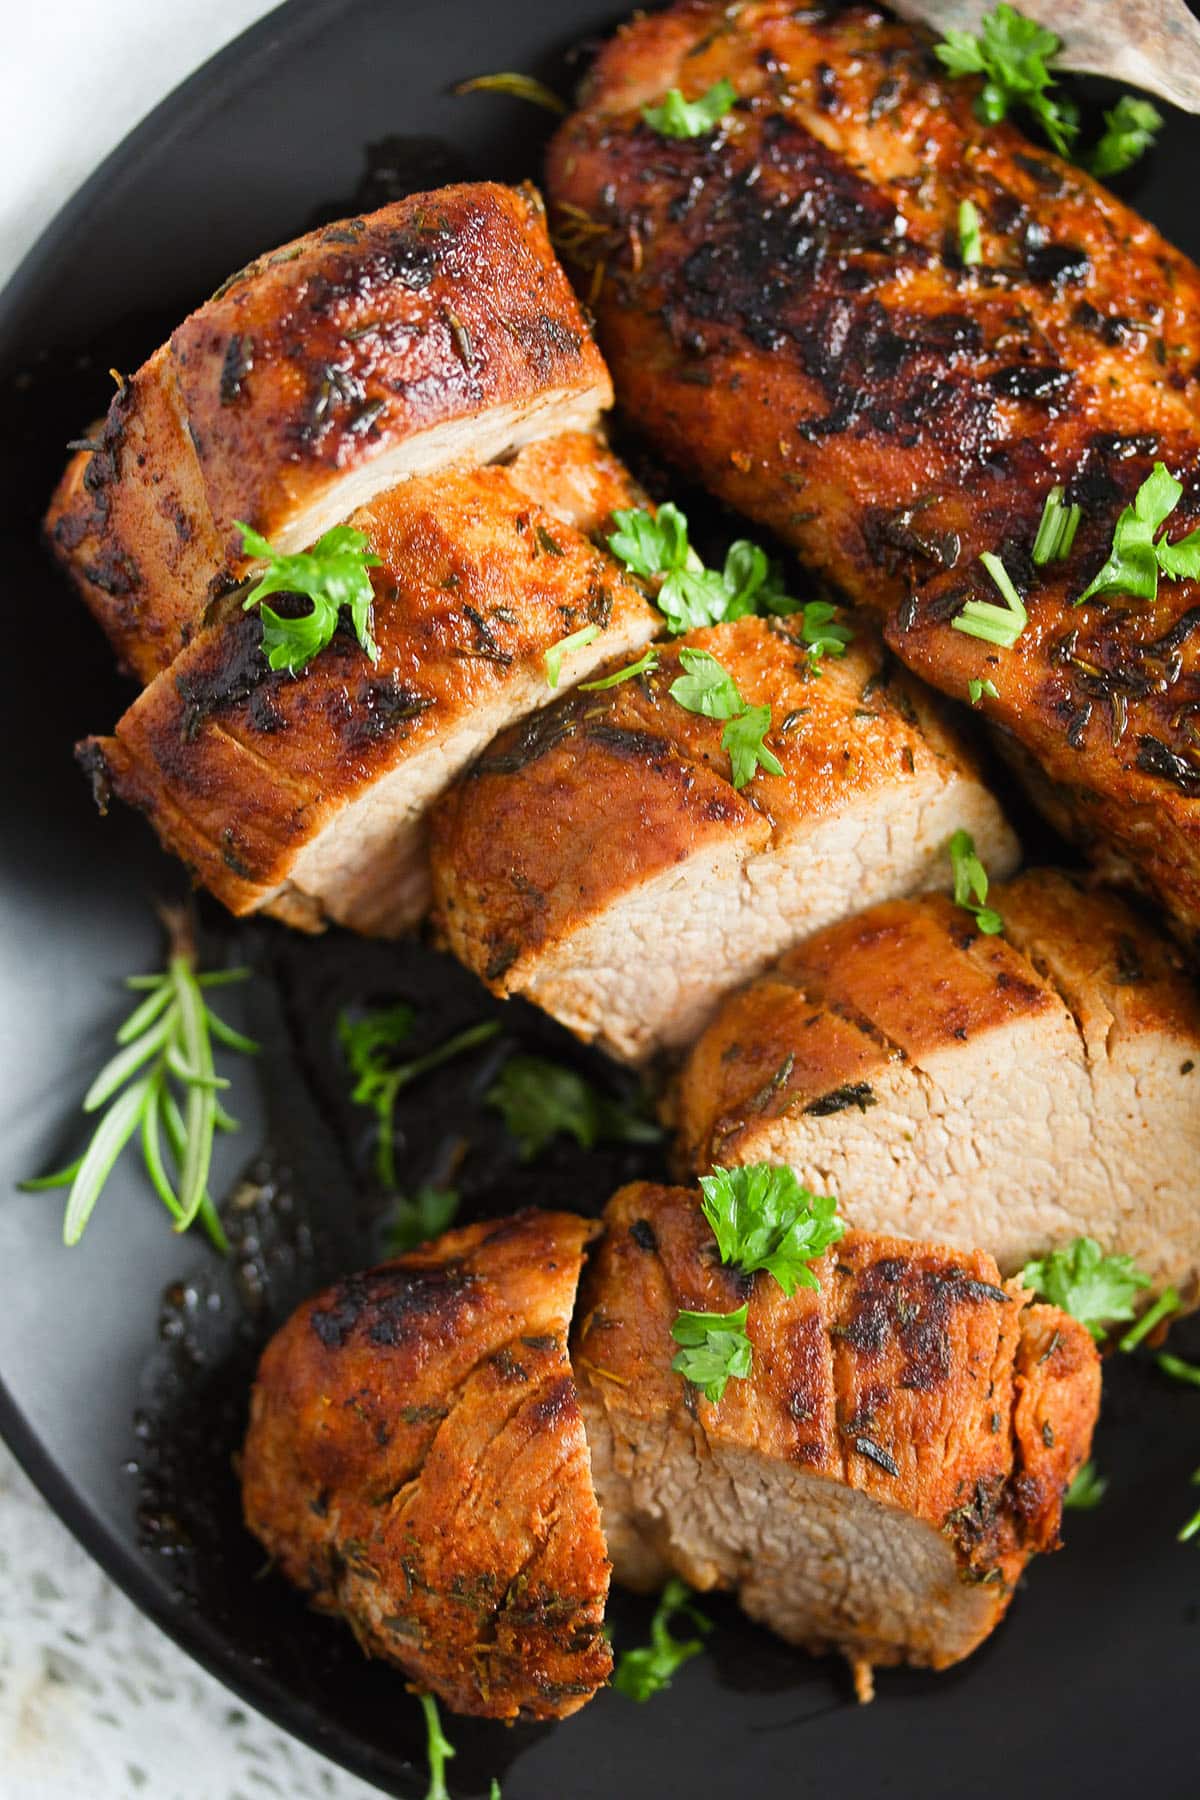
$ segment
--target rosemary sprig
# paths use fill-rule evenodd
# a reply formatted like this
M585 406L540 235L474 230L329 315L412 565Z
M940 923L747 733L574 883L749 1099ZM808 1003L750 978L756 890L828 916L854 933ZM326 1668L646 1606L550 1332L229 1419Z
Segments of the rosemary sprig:
M244 968L201 974L196 970L194 950L184 914L165 915L173 947L165 971L126 978L126 987L144 996L116 1033L117 1051L94 1078L82 1104L85 1114L103 1113L84 1153L66 1168L21 1184L25 1192L70 1186L62 1230L65 1245L78 1244L110 1173L134 1134L139 1132L143 1159L150 1182L182 1233L199 1217L216 1248L225 1254L229 1245L207 1188L215 1132L237 1130L237 1122L221 1105L217 1094L231 1085L215 1072L212 1044L254 1055L260 1046L228 1025L206 1004L204 989L246 979L250 971Z

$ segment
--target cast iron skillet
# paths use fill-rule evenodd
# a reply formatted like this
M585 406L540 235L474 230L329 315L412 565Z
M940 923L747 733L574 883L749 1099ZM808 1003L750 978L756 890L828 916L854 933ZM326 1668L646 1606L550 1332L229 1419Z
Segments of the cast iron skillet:
M102 640L52 571L37 539L38 521L70 438L108 403L110 367L131 368L230 270L315 221L465 174L515 179L538 171L546 115L504 97L451 98L451 83L477 72L523 69L569 90L572 47L616 23L612 0L407 0L292 0L215 58L140 126L57 218L0 301L4 609L3 716L7 745L0 914L4 1002L0 1043L0 1427L37 1484L90 1551L152 1617L240 1695L394 1795L425 1792L419 1711L396 1675L364 1662L348 1632L310 1615L276 1577L257 1580L263 1557L239 1526L233 1465L254 1356L265 1335L303 1293L379 1252L381 1210L365 1177L370 1146L346 1094L334 1027L339 1008L404 997L415 1002L430 1043L491 1008L469 977L420 947L369 947L334 933L314 944L265 925L242 931L201 903L206 955L256 966L245 1014L268 1046L258 1072L237 1070L242 1139L226 1140L215 1186L225 1193L258 1147L264 1196L231 1209L237 1255L224 1266L197 1240L177 1240L132 1160L115 1175L79 1250L59 1244L60 1194L17 1195L18 1179L77 1152L79 1099L122 1013L121 976L159 961L154 899L180 895L183 880L132 815L98 818L70 754L76 736L112 725L126 698ZM1196 1498L1186 1480L1200 1458L1200 1397L1123 1358L1110 1372L1097 1454L1112 1483L1101 1510L1068 1517L1069 1553L1039 1565L997 1637L965 1666L941 1677L885 1673L874 1706L855 1710L839 1667L793 1655L717 1601L710 1651L644 1708L607 1692L568 1725L546 1730L451 1722L454 1792L481 1795L498 1775L506 1800L636 1800L749 1792L765 1800L818 1791L947 1799L1121 1793L1146 1782L1162 1797L1195 1792L1200 1648L1200 1549L1179 1547L1173 1534ZM568 1144L524 1171L482 1098L498 1060L515 1041L576 1060L615 1089L623 1082L544 1021L514 1005L496 1044L415 1094L406 1120L405 1175L433 1171L452 1134L472 1141L461 1176L467 1217L503 1211L521 1199L597 1207L621 1178L658 1168L658 1152L611 1151L583 1160ZM1184 247L1200 253L1195 211L1200 128L1176 117L1132 195ZM618 1597L612 1609L618 1644L644 1635L647 1609ZM1183 1354L1200 1350L1196 1329L1180 1334Z

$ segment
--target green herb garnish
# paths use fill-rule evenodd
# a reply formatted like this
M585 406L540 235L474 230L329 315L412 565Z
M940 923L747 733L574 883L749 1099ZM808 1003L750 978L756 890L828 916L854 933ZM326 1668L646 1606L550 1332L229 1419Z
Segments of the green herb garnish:
M495 1037L501 1028L498 1020L485 1021L461 1031L426 1053L406 1061L397 1061L394 1053L408 1041L416 1017L412 1008L403 1002L387 1008L377 1009L357 1018L344 1011L339 1018L337 1032L355 1083L350 1096L355 1103L373 1108L379 1126L375 1155L375 1173L381 1185L394 1191L398 1185L395 1158L395 1105L400 1092L418 1078Z
M1038 122L1050 143L1060 154L1068 156L1079 129L1077 109L1070 100L1053 97L1049 91L1057 82L1049 66L1061 47L1061 39L1007 4L998 5L981 19L979 34L950 29L934 51L951 76L982 75L984 84L975 102L975 114L983 123L995 123L1006 117L1011 108L1022 108Z
M1136 1294L1151 1284L1128 1255L1105 1256L1099 1244L1089 1237L1078 1237L1073 1242L1027 1264L1020 1273L1020 1282L1085 1325L1095 1339L1102 1339L1109 1325L1134 1318L1133 1302Z
M1174 543L1166 543L1165 530L1155 541L1155 534L1179 504L1184 488L1159 461L1139 488L1131 505L1125 507L1117 520L1109 559L1074 604L1114 595L1154 601L1160 573L1168 579L1200 579L1200 527Z
M1124 172L1152 146L1156 134L1163 122L1162 115L1149 100L1131 95L1122 95L1114 108L1104 113L1105 131L1088 157L1088 166L1092 174L1101 179Z
M972 201L965 199L960 202L958 214L959 253L963 266L974 266L982 263L981 219L978 210Z
M760 766L774 775L783 775L783 767L763 742L771 723L770 706L749 706L733 680L717 659L707 651L685 647L679 653L685 674L676 678L669 690L672 697L688 711L728 722L720 743L730 756L732 785L739 790L748 784Z
M1178 1542L1187 1542L1195 1536L1200 1533L1200 1508L1187 1520L1178 1534ZM1192 1475L1191 1480L1192 1486L1200 1486L1200 1467Z
M181 1233L199 1217L215 1247L225 1254L229 1246L207 1188L215 1130L236 1131L237 1124L216 1097L231 1084L215 1074L213 1043L246 1054L256 1054L260 1046L225 1023L205 1002L205 990L247 979L247 968L198 974L187 920L181 912L166 915L172 950L165 972L127 978L126 986L145 995L115 1035L120 1050L97 1074L82 1102L85 1114L105 1109L85 1153L64 1169L20 1184L22 1191L38 1191L70 1186L62 1230L65 1245L78 1244L107 1179L125 1147L139 1128L143 1160L152 1185Z
M683 1347L673 1359L671 1367L702 1392L712 1405L720 1402L730 1378L747 1379L752 1372L753 1346L744 1329L747 1321L748 1303L728 1315L681 1310L672 1328L672 1338Z
M993 682L987 678L973 678L968 681L968 694L971 705L976 707L985 695L990 698L999 699L999 693Z
M1157 1365L1161 1371L1173 1379L1189 1385L1200 1387L1200 1364L1191 1363L1172 1354L1160 1353L1156 1358Z
M499 1111L524 1163L533 1160L559 1134L571 1136L582 1149L589 1150L602 1140L630 1143L654 1143L662 1135L658 1126L634 1109L602 1095L573 1070L538 1056L520 1054L509 1057L487 1095L487 1103Z
M673 1677L683 1664L703 1651L702 1637L679 1639L672 1634L671 1624L684 1616L703 1635L711 1630L711 1622L693 1604L691 1591L682 1580L673 1576L662 1590L650 1627L651 1639L649 1646L623 1651L617 1660L612 1686L630 1699L643 1703L669 1686Z
M385 1223L384 1248L388 1256L398 1256L436 1238L451 1225L458 1211L460 1198L456 1190L423 1184L413 1196L398 1196L393 1209Z
M496 92L527 101L562 116L569 111L568 104L552 90L538 79L518 72L499 72L473 78L457 84L452 91L457 96L478 92Z
M845 1224L836 1216L837 1200L831 1195L815 1195L802 1185L790 1168L758 1164L727 1169L719 1168L701 1179L702 1209L715 1235L722 1261L750 1274L762 1269L768 1271L787 1295L793 1295L798 1285L816 1289L820 1284L808 1265L845 1234Z
M1062 1504L1065 1508L1084 1511L1093 1510L1100 1504L1107 1490L1108 1480L1099 1474L1094 1461L1089 1460L1080 1467L1064 1495Z
M381 559L369 550L366 535L342 524L325 533L309 551L291 555L276 551L264 536L237 520L246 554L267 560L268 566L242 603L246 611L270 594L281 592L303 595L312 601L312 611L295 618L284 618L269 606L259 606L263 627L262 647L272 670L287 669L295 675L332 640L342 607L348 607L359 644L372 662L379 660L379 651L370 630L374 594L367 570L379 566Z
M1032 559L1035 565L1042 566L1054 560L1064 561L1070 553L1082 515L1082 509L1078 504L1064 505L1064 487L1057 485L1050 490L1045 503L1032 551Z
M445 1763L454 1757L456 1752L444 1735L441 1724L439 1711L435 1697L426 1693L419 1696L425 1719L427 1739L427 1755L429 1770L429 1784L425 1800L451 1800L445 1777Z
M547 685L552 689L556 689L559 682L563 657L592 643L600 634L600 626L591 624L567 636L545 650L544 662Z
M659 667L659 659L657 649L651 645L640 658L610 675L597 680L580 685L580 691L585 692L606 690L643 675L652 673Z
M800 626L802 639L808 647L809 665L813 674L819 674L818 662L827 655L837 657L843 656L848 644L853 641L854 633L850 627L833 621L838 610L837 606L820 600L806 603L800 610L801 616Z
M958 829L946 844L952 867L954 884L953 895L955 904L972 914L981 932L987 935L998 935L1004 931L1002 915L985 905L989 886L986 870L976 852L972 835L963 829Z
M1134 1351L1157 1325L1179 1307L1179 1295L1174 1286L1169 1286L1122 1337L1119 1342L1120 1350L1127 1353Z
M983 552L979 559L1007 603L1002 607L990 602L969 600L951 621L952 627L978 639L1012 649L1028 621L1025 607L1000 558L990 552Z
M714 84L695 102L686 101L680 89L672 86L659 105L644 105L640 111L644 122L660 135L676 139L688 139L698 137L712 130L729 111L737 99L737 91L728 79L721 79Z

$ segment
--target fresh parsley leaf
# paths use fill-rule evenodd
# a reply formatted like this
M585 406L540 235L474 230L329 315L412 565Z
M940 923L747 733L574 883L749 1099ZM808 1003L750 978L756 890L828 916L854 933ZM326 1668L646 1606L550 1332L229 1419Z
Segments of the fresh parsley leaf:
M580 684L580 692L586 692L606 690L643 675L653 673L659 666L658 650L652 645L635 661L610 675L591 682Z
M1043 566L1053 560L1065 561L1070 552L1083 511L1078 504L1064 505L1064 488L1057 484L1049 491L1032 550L1032 560L1036 566Z
M979 558L1007 604L1002 607L993 603L969 600L951 621L952 627L966 634L1005 648L1012 648L1028 622L1025 606L1000 558L990 552L983 552Z
M427 1757L429 1769L429 1784L425 1800L451 1800L445 1777L445 1763L457 1754L443 1733L436 1699L430 1694L421 1694L419 1698L424 1714L427 1739Z
M246 611L272 593L283 592L307 596L312 602L312 611L297 618L284 618L271 608L260 604L263 627L262 647L272 670L287 669L295 675L332 640L343 605L349 610L358 641L371 662L377 662L380 654L370 630L374 594L368 571L382 560L369 550L366 534L342 524L325 533L309 551L291 555L277 552L261 534L237 520L246 554L266 560L268 565L242 603Z
M643 509L622 509L614 512L613 517L617 528L607 539L609 549L630 571L647 579L684 567L689 555L688 526L686 517L674 504L666 503L653 514Z
M972 836L963 829L958 829L946 844L953 871L955 904L972 914L981 932L988 936L1003 933L1003 919L996 911L985 905L989 885L987 873L976 852Z
M623 1651L618 1658L613 1678L613 1687L633 1701L644 1702L667 1688L680 1666L703 1651L702 1637L679 1639L672 1634L671 1624L684 1616L703 1635L711 1630L711 1622L693 1604L690 1589L678 1578L672 1577L662 1591L651 1624L651 1640L649 1646Z
M960 259L964 267L979 265L982 261L981 219L978 210L971 200L965 199L960 202L958 213L958 227Z
M1094 1461L1089 1460L1080 1467L1063 1497L1063 1508L1086 1511L1095 1509L1101 1502L1107 1490L1108 1480L1099 1474Z
M972 706L978 705L984 696L999 699L999 693L993 682L989 679L972 678L968 682L968 696Z
M664 614L671 632L676 635L725 621L730 597L723 578L719 573L700 566L689 567L668 573L662 583L654 602Z
M686 710L718 720L728 720L745 711L746 703L732 678L717 659L705 650L683 647L680 652L680 661L686 673L673 680L669 690L671 697Z
M1200 579L1200 527L1174 543L1167 543L1164 532L1154 539L1182 498L1182 486L1159 461L1139 488L1132 504L1122 510L1114 530L1113 543L1108 560L1074 604L1114 595L1147 600L1156 599L1159 572L1169 579Z
M1091 1237L1079 1237L1069 1244L1027 1264L1019 1276L1022 1283L1084 1324L1095 1339L1101 1339L1110 1324L1134 1318L1133 1301L1139 1291L1149 1286L1149 1281L1128 1255L1105 1256L1099 1244Z
M1124 172L1152 146L1155 135L1163 123L1162 115L1152 103L1145 99L1131 95L1122 95L1114 108L1104 114L1105 129L1087 161L1092 174L1101 179Z
M602 1095L573 1070L538 1056L519 1054L509 1058L488 1093L487 1102L502 1114L506 1127L517 1144L522 1162L533 1161L558 1134L570 1135L586 1151L602 1140L631 1143L656 1142L661 1134L658 1126L635 1110Z
M722 735L722 746L730 756L732 785L739 790L746 786L760 767L770 774L781 776L785 773L782 764L766 746L764 740L771 724L770 705L751 707L729 721Z
M819 1282L808 1265L844 1235L845 1225L836 1215L837 1202L833 1195L817 1196L801 1185L791 1168L759 1164L728 1169L718 1168L700 1180L702 1208L717 1240L722 1261L748 1274L766 1269L788 1296L793 1295L798 1285L817 1289Z
M565 637L545 650L544 661L547 685L552 689L556 689L559 683L563 658L592 643L600 634L600 627L593 623Z
M698 100L691 102L685 100L680 88L672 87L659 105L642 106L642 117L646 124L661 135L677 139L693 138L711 131L729 111L737 99L737 91L728 79L721 79L710 87Z
M975 103L976 115L986 124L1004 119L1011 107L1022 107L1036 119L1058 153L1067 155L1078 132L1078 109L1067 99L1053 97L1048 90L1057 84L1050 65L1061 47L1059 37L1024 16L1010 4L1000 4L982 17L979 35L959 30L948 30L943 40L934 51L951 76L980 75L984 83Z
M338 1019L339 1040L355 1082L350 1099L375 1111L378 1128L374 1168L381 1186L394 1191L398 1185L395 1157L395 1106L400 1092L415 1080L494 1037L500 1030L499 1020L488 1020L463 1030L421 1056L398 1062L394 1053L407 1042L416 1018L412 1008L403 1002L356 1017L345 1010Z
M752 1371L752 1345L744 1330L747 1321L748 1303L728 1315L681 1310L672 1328L672 1338L683 1347L673 1359L671 1368L701 1390L711 1404L719 1404L730 1378L747 1379Z
M387 1256L398 1256L437 1237L450 1226L458 1211L460 1199L456 1190L422 1185L413 1197L399 1196L385 1225L384 1248Z
M1172 1354L1160 1353L1156 1359L1158 1367L1171 1378L1189 1385L1200 1387L1200 1364L1190 1363Z
M829 602L817 600L805 604L801 610L800 630L802 639L808 647L809 665L814 674L819 674L818 663L825 656L841 657L845 654L847 645L854 640L854 632L850 627L835 621L838 608Z

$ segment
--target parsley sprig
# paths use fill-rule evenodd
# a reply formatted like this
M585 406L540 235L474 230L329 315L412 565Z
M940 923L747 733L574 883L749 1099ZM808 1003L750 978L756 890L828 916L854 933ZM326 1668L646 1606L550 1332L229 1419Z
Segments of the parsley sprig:
M644 122L660 135L676 139L691 139L711 132L737 101L737 91L728 79L723 78L715 83L695 101L686 101L679 87L671 87L659 105L644 105L641 110Z
M262 646L271 669L299 673L333 638L343 606L348 609L358 641L371 662L378 662L380 652L371 633L373 591L368 570L380 565L380 558L369 550L367 536L347 525L339 525L324 534L309 551L290 555L278 551L261 534L237 520L246 554L266 561L268 565L242 603L246 611L258 603L263 624ZM312 600L311 612L287 618L260 602L273 593L299 594Z
M1162 115L1151 101L1128 94L1121 96L1114 108L1104 114L1105 130L1092 151L1087 163L1091 173L1100 179L1124 172L1152 146L1156 134L1163 122Z
M488 1093L486 1101L500 1113L524 1163L534 1160L558 1134L572 1137L582 1149L589 1150L602 1140L630 1143L654 1143L662 1135L658 1126L634 1107L626 1106L601 1094L577 1072L542 1057L518 1053L508 1058Z
M759 767L776 776L785 773L780 762L766 746L765 737L771 726L770 705L751 706L744 698L733 679L715 657L703 650L684 646L679 655L685 673L674 680L668 692L686 710L727 723L720 742L731 758L731 784L740 791L753 778Z
M816 1195L802 1185L790 1168L761 1164L717 1169L701 1179L702 1209L715 1235L722 1261L748 1274L766 1270L790 1298L798 1285L816 1289L820 1284L808 1265L845 1234L845 1226L837 1216L837 1201L833 1195Z
M961 827L949 839L946 847L951 863L954 883L953 894L955 904L973 915L981 932L986 935L1000 935L1004 930L1003 919L998 912L986 906L989 884L986 870L976 851L973 836Z
M1135 1295L1150 1285L1149 1280L1128 1255L1105 1255L1097 1241L1084 1235L1070 1243L1026 1264L1020 1273L1021 1283L1082 1323L1097 1341L1103 1338L1111 1324L1133 1319Z
M1074 604L1114 595L1154 601L1160 574L1171 580L1200 578L1200 527L1173 543L1166 542L1165 524L1183 496L1182 484L1172 476L1163 463L1156 462L1150 475L1141 484L1131 505L1125 506L1118 519L1108 560Z
M355 1083L350 1096L354 1102L374 1110L378 1127L374 1169L381 1186L394 1191L398 1185L395 1155L395 1106L400 1093L414 1081L495 1037L501 1028L498 1020L484 1021L459 1032L421 1056L401 1061L394 1054L409 1040L415 1021L414 1009L403 1001L386 1008L375 1009L357 1017L345 1010L338 1019L338 1035Z
M24 1192L70 1187L62 1231L65 1245L77 1245L113 1168L136 1131L150 1182L181 1233L199 1217L215 1247L225 1254L229 1245L207 1188L215 1131L236 1131L237 1123L217 1098L231 1083L215 1073L213 1043L246 1054L257 1054L258 1044L229 1026L206 1002L207 990L248 978L247 968L198 973L188 921L182 911L165 914L172 951L165 972L128 977L125 985L143 996L115 1035L119 1049L97 1074L82 1102L85 1114L104 1112L85 1152L67 1167L21 1184Z
M703 1392L711 1405L720 1403L730 1378L747 1379L752 1371L753 1353L751 1341L745 1332L749 1303L734 1311L724 1314L680 1310L670 1334L681 1347L670 1367Z
M1062 45L1057 35L1024 16L1010 4L999 4L981 20L979 34L950 28L934 52L951 76L980 75L984 82L975 104L976 116L984 123L995 123L1005 118L1011 108L1022 108L1036 120L1057 152L1068 156L1079 129L1078 110L1071 101L1051 94L1058 81L1050 66Z
M681 1579L672 1576L663 1589L651 1622L649 1645L623 1651L618 1658L613 1678L613 1687L631 1700L644 1702L670 1686L672 1678L683 1664L704 1650L702 1636L683 1639L674 1636L671 1625L684 1618L703 1636L712 1630L711 1622L694 1604L691 1591Z

